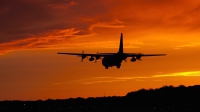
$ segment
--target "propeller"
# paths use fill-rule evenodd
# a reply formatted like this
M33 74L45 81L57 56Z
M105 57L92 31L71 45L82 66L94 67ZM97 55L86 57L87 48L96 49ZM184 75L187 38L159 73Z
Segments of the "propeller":
M81 60L82 63L83 61L83 59L87 57L84 55L84 51L82 51Z
M136 59L140 61L141 61L141 57L142 53L139 53L137 57L136 55Z
M100 59L99 55L98 57L99 52L97 52L97 55L95 59L95 64L99 58Z

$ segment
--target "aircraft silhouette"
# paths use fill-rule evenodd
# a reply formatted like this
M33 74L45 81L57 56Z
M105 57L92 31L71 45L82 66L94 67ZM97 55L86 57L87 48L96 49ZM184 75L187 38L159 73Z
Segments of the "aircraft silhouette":
M95 62L102 57L103 57L102 61L102 65L107 69L110 67L115 66L119 69L121 65L121 63L124 59L125 62L127 57L132 57L130 61L133 62L137 61L135 60L140 60L141 62L141 57L144 56L164 56L167 54L150 54L134 53L124 53L123 50L123 34L121 33L119 48L119 51L116 53L98 53L97 51L97 54L84 54L84 52L80 53L74 53L58 52L57 54L75 55L82 57L82 60L88 56L90 56L89 61L94 61L95 59Z

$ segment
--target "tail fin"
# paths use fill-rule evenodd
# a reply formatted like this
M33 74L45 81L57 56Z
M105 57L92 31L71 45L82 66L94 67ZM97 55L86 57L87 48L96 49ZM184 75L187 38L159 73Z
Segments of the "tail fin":
M123 34L121 32L120 42L119 49L118 53L123 53Z

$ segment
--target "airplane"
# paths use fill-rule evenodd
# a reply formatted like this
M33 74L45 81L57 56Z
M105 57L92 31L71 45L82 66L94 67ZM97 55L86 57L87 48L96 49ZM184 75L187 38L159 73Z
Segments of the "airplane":
M95 59L95 63L99 58L100 60L102 56L103 57L102 61L102 65L107 69L110 67L116 66L119 69L123 60L126 62L126 59L129 57L131 57L131 62L135 62L136 60L140 60L141 62L141 57L144 56L164 56L167 54L150 54L134 53L124 53L123 48L123 34L121 33L120 41L119 45L119 49L117 53L98 53L97 51L97 54L84 54L84 52L80 53L74 53L58 52L57 54L74 55L80 56L82 59L82 60L89 56L89 61L94 61Z

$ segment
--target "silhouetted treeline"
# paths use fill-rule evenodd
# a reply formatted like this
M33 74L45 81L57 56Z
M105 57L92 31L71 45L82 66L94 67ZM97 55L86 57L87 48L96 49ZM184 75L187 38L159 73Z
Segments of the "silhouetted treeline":
M156 112L161 112L182 111L180 112L187 111L200 111L200 85L189 86L187 87L181 85L177 87L169 86L164 86L160 88L156 89L142 89L137 91L131 92L130 92L125 96L116 96L104 97L100 97L92 98L94 97L86 98L78 98L60 99L52 100L54 99L31 101L1 101L0 104L0 112L15 111L35 112L36 111L54 112L63 111L71 111L76 112L85 111L100 112L105 111L103 112L112 111L128 111L133 112L131 111L140 112L149 112L153 111Z

